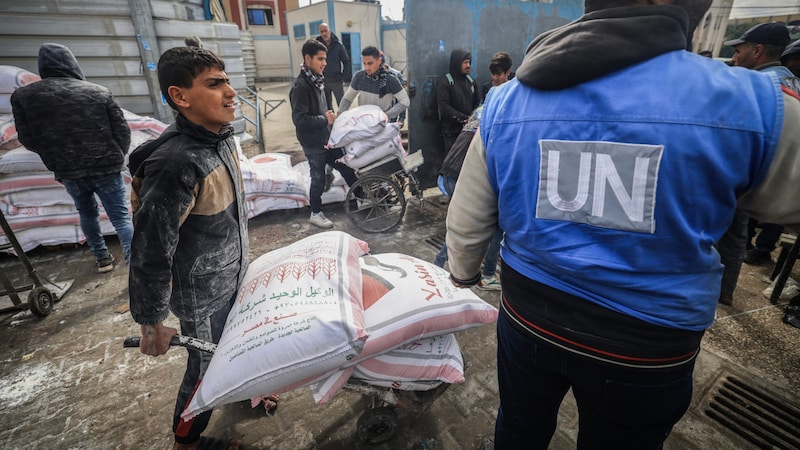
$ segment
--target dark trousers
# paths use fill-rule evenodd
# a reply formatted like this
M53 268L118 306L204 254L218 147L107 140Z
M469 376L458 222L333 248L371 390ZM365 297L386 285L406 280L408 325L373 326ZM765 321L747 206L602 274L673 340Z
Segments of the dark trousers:
M354 170L343 163L341 163L335 161L343 155L340 149L331 149L320 154L306 155L309 164L311 181L310 185L309 200L312 213L319 213L322 209L322 202L321 197L324 191L325 183L325 165L329 165L341 173L349 187L357 180Z
M715 245L720 256L720 261L723 266L723 271L721 285L721 295L728 295L732 296L736 288L741 267L748 239L748 226L749 216L744 212L737 209L732 222L729 227L716 245Z
M326 81L324 93L328 110L334 110L332 101L332 97L335 96L336 100L337 106L340 105L344 94L343 83L342 81Z
M198 440L208 424L213 410L206 411L196 416L188 421L184 421L180 416L191 400L193 393L206 371L211 359L211 354L188 349L187 367L178 393L173 420L173 431L175 435L175 441L182 444L189 444ZM195 337L202 340L219 343L227 317L235 301L235 293L228 304L210 316L195 322L189 322L181 321L181 335Z
M660 449L674 425L688 409L691 400L694 359L678 367L666 369L640 369L600 362L553 346L515 327L504 313L500 314L497 325L498 354L497 359L500 402L495 434L495 449L501 450L536 449L546 450L555 430L559 407L567 391L571 388L577 404L579 416L578 449L629 449L633 450Z
M760 251L765 252L771 252L774 250L783 231L783 226L774 224L764 223L760 223L755 219L751 218L748 224L748 242L751 241L753 236L755 236L755 229L760 227L761 231L758 235L755 242L755 248Z

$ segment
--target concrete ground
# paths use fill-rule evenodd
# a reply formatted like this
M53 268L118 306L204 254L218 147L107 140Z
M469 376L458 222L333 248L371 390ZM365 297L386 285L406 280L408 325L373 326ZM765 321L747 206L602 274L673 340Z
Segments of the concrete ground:
M93 258L86 246L66 246L56 249L37 249L28 254L37 271L56 283L72 279L74 284L48 317L41 319L26 311L0 317L0 449L165 449L171 447L171 417L177 387L184 368L185 350L176 347L160 358L145 357L136 349L123 349L122 339L140 332L127 310L127 270L122 266L107 274L96 274ZM734 306L719 306L716 322L706 334L696 368L694 397L690 409L666 441L665 449L718 449L799 448L800 330L781 323L781 307L772 305L762 294L770 267L743 266ZM327 405L316 405L307 389L283 394L276 416L270 417L241 403L217 408L206 434L215 436L240 438L249 449L477 449L481 439L492 435L498 400L495 370L495 339L493 326L484 326L456 334L467 362L466 383L451 386L420 415L400 408L395 436L381 445L362 444L357 436L357 420L371 405L368 397L342 390ZM340 204L325 205L324 211L338 228L368 242L374 253L401 252L431 261L439 247L434 243L443 236L445 209L435 189L426 191L424 206L410 201L404 221L393 231L377 234L364 233L350 223ZM319 231L308 223L308 209L269 212L250 221L251 258ZM265 119L265 150L298 152L287 103L280 106ZM555 450L575 448L578 418L572 395L568 394L560 412L558 429L550 447ZM288 83L265 84L260 95L272 99L287 98ZM15 257L2 256L0 268L20 281L24 276ZM499 292L479 292L484 299L497 307ZM122 255L115 237L107 240L118 261ZM7 298L0 298L0 308L11 304Z

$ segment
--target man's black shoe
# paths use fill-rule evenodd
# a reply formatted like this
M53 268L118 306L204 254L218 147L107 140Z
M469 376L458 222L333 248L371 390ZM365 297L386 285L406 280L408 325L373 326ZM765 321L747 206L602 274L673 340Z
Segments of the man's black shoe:
M766 251L759 250L754 248L746 251L743 260L746 263L750 265L761 265L767 262L771 261L771 253Z

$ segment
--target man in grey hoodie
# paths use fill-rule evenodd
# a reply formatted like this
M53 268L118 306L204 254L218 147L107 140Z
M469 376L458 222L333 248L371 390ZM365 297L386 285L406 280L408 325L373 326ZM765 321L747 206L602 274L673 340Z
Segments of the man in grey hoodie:
M67 47L53 43L45 43L39 48L38 67L42 80L20 88L13 93L11 101L19 141L28 149L38 154L47 168L55 173L55 178L63 184L72 198L79 213L81 228L96 259L98 271L102 273L113 270L113 256L109 253L102 234L95 194L99 197L120 241L127 263L133 231L125 187L121 173L130 144L130 130L122 111L107 88L87 81L75 57Z

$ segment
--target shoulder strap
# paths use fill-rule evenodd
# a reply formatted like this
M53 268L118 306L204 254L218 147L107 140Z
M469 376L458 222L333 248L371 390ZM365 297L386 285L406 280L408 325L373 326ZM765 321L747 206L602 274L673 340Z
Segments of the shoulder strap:
M448 81L450 86L452 86L454 85L454 81L452 76L449 72L445 75Z

